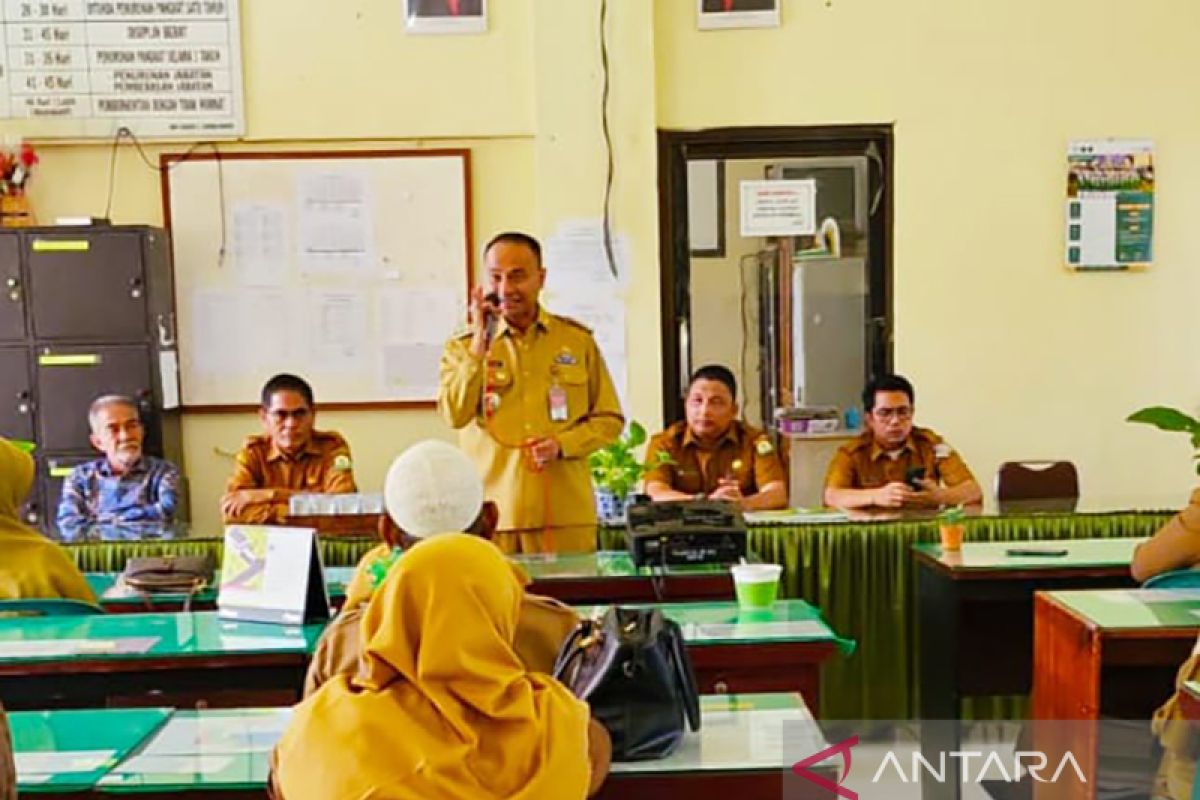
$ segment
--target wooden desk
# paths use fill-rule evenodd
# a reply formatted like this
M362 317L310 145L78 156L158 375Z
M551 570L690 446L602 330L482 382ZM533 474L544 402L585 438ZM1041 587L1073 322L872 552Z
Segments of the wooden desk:
M319 623L300 627L219 620L215 612L157 613L11 619L0 623L0 698L9 709L158 705L190 706L202 701L213 708L246 705L290 705L299 699L304 673L324 625ZM836 652L853 653L855 643L837 637L814 608L800 600L783 600L767 611L744 612L733 602L659 605L669 617L680 623L702 692L728 693L782 690L800 692L814 708L819 696L820 666ZM593 614L595 607L583 607L580 613Z
M959 552L943 552L938 544L915 544L912 549L918 568L918 596L920 719L946 721L946 725L922 727L922 750L927 754L954 751L961 732L950 722L962 718L961 703L965 696L1027 694L1033 686L1033 597L1038 589L1120 587L1135 585L1128 570L1134 548L1142 539L1084 539L1059 541L966 543ZM957 797L958 780L952 779L943 785L927 787L925 797ZM1064 556L1018 556L1007 553L1015 547L1067 550ZM959 766L955 760L947 769L956 776Z
M1035 591L1058 589L1119 588L1135 586L1128 570L1133 550L1142 539L1083 539L1062 541L966 543L959 552L944 553L937 544L915 544L912 549L918 566L918 616L920 651L920 719L955 719L960 717L960 703L964 696L1026 694L1032 689L1033 601ZM1007 554L1013 548L1066 549L1064 556L1015 556Z
M599 551L591 553L512 557L533 579L528 591L558 599L569 604L675 602L733 599L735 592L728 567L718 565L672 566L662 573L634 565L626 551ZM183 611L185 595L166 593L144 595L129 591L118 583L118 572L91 572L84 575L106 611L113 613L138 613L150 611ZM325 567L326 584L333 606L338 609L344 600L346 587L354 573L354 567ZM213 610L216 606L216 590L210 587L192 597L191 610Z
M1035 597L1033 720L1079 721L1073 725L1049 725L1034 729L1034 747L1054 757L1066 749L1076 757L1086 776L1096 774L1106 732L1100 721L1101 715L1139 721L1139 725L1147 725L1155 709L1174 693L1174 674L1192 651L1200 631L1200 590L1114 590L1106 591L1040 592ZM1094 788L1089 787L1056 796L1086 798L1094 796Z
M185 706L203 702L213 706L290 704L298 701L308 660L324 625L318 624L297 627L219 620L214 612L195 612L27 618L0 621L0 698L8 709L160 705Z
M802 600L778 600L771 609L748 611L731 602L660 604L668 617L680 624L701 692L719 694L790 691L800 693L810 708L819 708L821 665L838 652L849 656L856 648L855 642L839 637L821 617L820 611ZM602 611L603 607L581 607L579 612L586 617Z
M731 793L746 798L782 797L789 759L783 748L782 727L787 724L788 748L807 754L826 747L824 738L801 699L794 694L705 697L701 700L702 723L700 732L687 734L681 747L668 758L652 762L616 764L598 797L604 800L639 800L674 796L705 800L727 800ZM79 791L61 796L111 798L115 794L134 794L143 800L193 798L228 800L265 797L269 752L290 720L291 709L242 709L165 712L170 718L125 747L101 776L78 776L68 785ZM25 713L10 714L19 762L30 739L21 733L32 726L50 724L70 735L79 734L82 721L62 716L73 712ZM18 781L21 792L58 787L49 783L64 776L49 774L47 780L19 770ZM103 728L122 711L87 711L89 727ZM820 797L823 790L796 783L800 793L788 797ZM203 756L191 742L199 725L204 727Z

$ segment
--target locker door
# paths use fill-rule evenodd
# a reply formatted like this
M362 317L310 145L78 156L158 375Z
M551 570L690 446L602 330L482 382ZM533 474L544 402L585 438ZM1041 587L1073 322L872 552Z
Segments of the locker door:
M147 331L146 292L139 234L131 233L89 233L33 235L27 239L31 310L34 330L37 338L124 341L144 339Z
M33 420L32 384L28 360L28 351L22 347L0 347L0 436L28 441L34 439Z
M64 481L74 467L92 459L96 455L47 455L39 463L39 482L41 486L41 495L45 511L43 529L59 537L56 522L58 505L62 495Z
M19 238L15 235L1 235L0 240L0 340L22 340L26 332L24 305L25 287L21 276Z
M38 424L39 443L45 451L90 451L87 411L92 401L101 395L114 394L126 395L138 402L146 432L145 451L152 454L161 452L158 431L158 421L153 410L149 347L144 345L110 345L93 347L71 346L44 349L38 354L36 368L39 403Z

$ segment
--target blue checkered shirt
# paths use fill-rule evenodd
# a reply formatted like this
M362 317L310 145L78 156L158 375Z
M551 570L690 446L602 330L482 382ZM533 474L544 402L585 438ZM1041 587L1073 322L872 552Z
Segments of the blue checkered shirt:
M57 513L57 526L64 537L82 534L92 526L128 522L172 524L176 513L179 493L179 472L171 462L144 455L137 465L122 475L115 475L105 457L76 466L65 481Z

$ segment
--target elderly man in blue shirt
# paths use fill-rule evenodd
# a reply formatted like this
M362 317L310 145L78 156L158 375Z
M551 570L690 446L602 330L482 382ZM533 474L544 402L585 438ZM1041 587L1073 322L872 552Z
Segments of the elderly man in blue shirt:
M64 540L79 538L95 527L167 527L173 524L179 501L179 472L172 463L143 454L144 430L140 420L137 406L132 399L118 395L106 395L95 400L89 410L90 442L104 457L78 465L65 481L57 515L57 526Z

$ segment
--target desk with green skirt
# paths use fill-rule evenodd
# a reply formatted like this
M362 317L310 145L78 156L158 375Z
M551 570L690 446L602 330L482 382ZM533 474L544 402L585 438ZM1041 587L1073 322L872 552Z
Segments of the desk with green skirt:
M775 519L749 527L749 548L764 562L780 563L784 568L781 596L802 598L821 610L835 631L862 644L854 658L834 660L822 671L821 716L845 719L903 719L917 716L919 661L916 593L917 567L911 553L912 544L938 541L937 522L929 517L884 519L869 515L864 518L836 521L815 517L809 523ZM1083 499L1077 511L986 513L966 520L966 542L985 542L1143 537L1151 536L1188 498L1180 497ZM130 556L205 552L219 556L222 542L217 538L190 538L173 541L119 542L86 542L66 547L84 571L119 572ZM377 542L372 539L321 539L324 564L351 566ZM623 530L602 527L597 534L599 549L617 550L625 547ZM990 702L979 713L993 713Z

